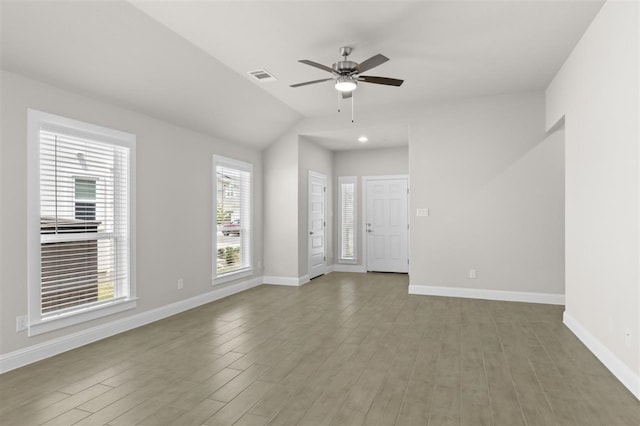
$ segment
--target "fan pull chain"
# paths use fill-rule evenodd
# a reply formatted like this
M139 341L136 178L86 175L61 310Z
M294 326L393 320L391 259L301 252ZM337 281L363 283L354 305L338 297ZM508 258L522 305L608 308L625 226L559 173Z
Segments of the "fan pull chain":
M341 93L339 92L336 94L338 95L337 100L338 98L338 104L337 111L340 112L341 112Z
M351 122L354 123L354 103L355 93L352 92L351 97Z

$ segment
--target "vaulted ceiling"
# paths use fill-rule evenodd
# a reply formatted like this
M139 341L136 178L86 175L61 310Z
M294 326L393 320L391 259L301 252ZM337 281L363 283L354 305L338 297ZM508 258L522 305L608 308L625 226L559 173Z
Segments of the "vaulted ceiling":
M2 2L2 68L103 99L199 131L262 149L302 118L336 114L337 95L330 82L290 89L292 83L329 77L324 71L299 63L298 59L309 59L329 66L340 58L338 50L342 45L355 48L350 58L358 62L380 52L391 60L365 74L402 78L406 82L399 88L361 83L355 93L357 111L408 108L426 103L511 92L542 89L549 83L604 2L600 1L512 1L280 1L262 1ZM256 69L268 69L278 80L261 84L245 74ZM341 138L335 134L317 140ZM396 145L398 138L384 137Z

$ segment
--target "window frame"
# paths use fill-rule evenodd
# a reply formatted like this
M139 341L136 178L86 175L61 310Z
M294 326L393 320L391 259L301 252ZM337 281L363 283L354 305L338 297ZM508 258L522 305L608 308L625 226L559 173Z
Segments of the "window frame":
M217 285L253 275L254 271L253 258L253 240L254 242L253 229L254 224L253 207L254 179L252 163L218 155L213 155L212 180L213 207L212 216L212 285ZM242 233L239 237L248 247L240 246L248 258L245 266L240 269L220 274L218 274L217 267L218 233L217 225L218 195L218 185L217 172L218 166L221 166L249 173L248 195L244 196L248 199L248 232Z
M137 306L136 285L136 222L135 183L136 145L136 135L28 108L27 113L27 254L28 332L28 336L34 336L132 309ZM128 149L127 180L128 180L127 203L128 207L127 216L128 283L127 296L96 304L90 304L43 317L41 306L41 251L40 198L40 132L43 125L49 128L58 128L63 133L88 137L100 142L124 147Z
M338 208L338 240L338 251L337 262L341 264L357 264L358 262L357 250L358 246L357 229L357 207L358 203L357 188L357 176L338 176L338 188L337 192L338 198L337 202ZM343 248L343 184L353 184L353 222L352 226L353 232L353 257L344 257Z

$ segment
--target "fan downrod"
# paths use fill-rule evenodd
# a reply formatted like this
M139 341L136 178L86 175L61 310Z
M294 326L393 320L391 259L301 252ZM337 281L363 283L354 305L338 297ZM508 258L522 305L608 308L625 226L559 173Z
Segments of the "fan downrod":
M344 59L333 64L333 69L339 74L345 76L349 76L354 73L357 69L358 63L354 62L347 59L352 51L352 47L345 46L340 48L340 53Z
M351 48L353 47L346 46L340 48L340 55L344 57L345 59L349 56L353 49Z

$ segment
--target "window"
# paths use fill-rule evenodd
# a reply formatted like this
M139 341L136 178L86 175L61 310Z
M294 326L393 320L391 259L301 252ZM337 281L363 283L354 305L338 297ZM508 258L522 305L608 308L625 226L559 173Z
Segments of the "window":
M134 281L133 200L133 166L135 162L135 136L125 133L29 109L29 209L29 335L34 335L135 307Z
M338 178L339 216L339 256L338 261L342 263L355 263L356 259L356 241L355 237L356 223L356 177L352 176Z
M220 283L252 274L251 246L251 226L252 222L251 207L252 165L247 163L218 156L214 156L215 179L214 184L215 189L216 211L214 219L214 227L215 231L213 273L215 283Z
M75 219L82 220L96 220L96 178L74 178L75 195L74 199L75 209Z

